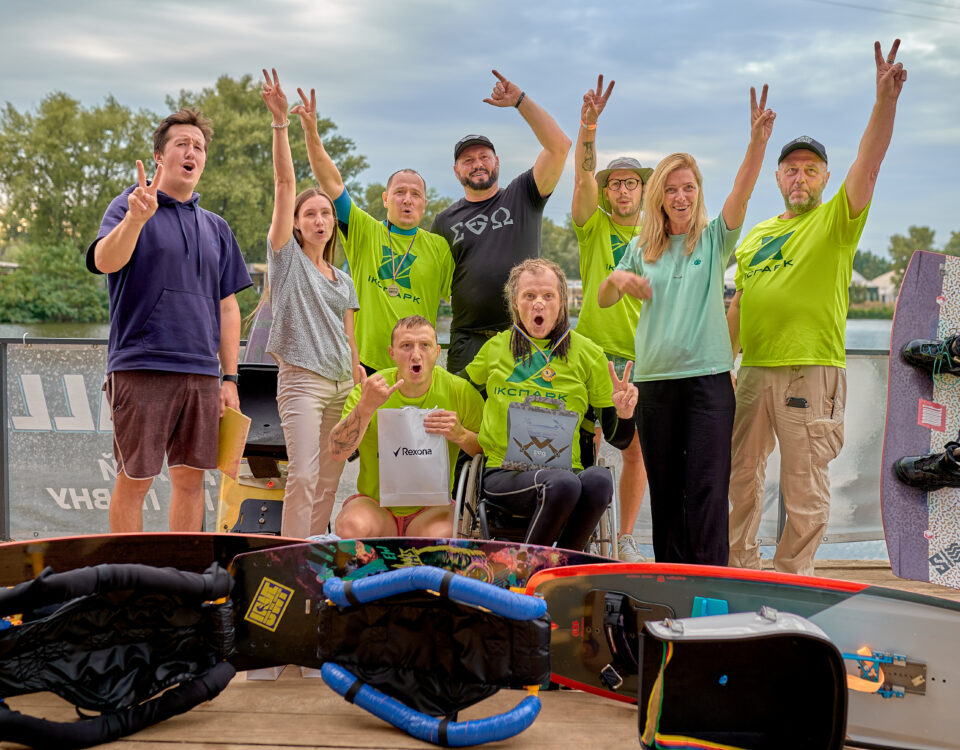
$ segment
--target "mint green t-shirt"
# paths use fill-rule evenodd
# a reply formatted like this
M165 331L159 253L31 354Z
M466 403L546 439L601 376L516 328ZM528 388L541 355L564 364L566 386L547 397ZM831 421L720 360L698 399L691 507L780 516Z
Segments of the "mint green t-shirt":
M455 412L462 426L473 433L480 429L483 409L483 400L476 388L462 378L451 374L439 366L434 368L430 388L423 396L413 399L403 396L399 390L395 391L380 408L400 408L412 406L422 409L441 409ZM379 502L378 420L375 412L359 444L359 472L357 482L358 492ZM361 395L361 385L357 384L351 391L344 406L343 417L345 419L358 403ZM459 448L455 443L447 441L452 487ZM397 367L379 371L389 385L395 385L397 378ZM420 507L389 507L390 512L397 516L408 515L417 511Z
M641 307L641 300L628 296L612 307L600 308L598 301L598 291L601 284L616 267L625 253L630 240L640 231L640 227L628 227L615 224L607 213L598 208L582 227L574 225L579 245L579 265L583 288L583 303L579 314L576 330L599 345L606 354L634 360L634 338Z
M686 235L671 235L668 247L656 263L647 263L642 259L643 248L638 248L635 238L617 268L646 276L651 285L652 297L644 302L639 316L635 339L636 360L632 378L634 382L687 378L730 371L734 365L723 299L723 277L726 261L735 247L741 228L727 229L722 215L711 221L704 230L692 254L686 255Z
M449 298L454 262L444 237L416 228L412 234L394 227L388 232L386 225L372 217L351 203L348 215L348 229L345 235L341 228L340 235L359 302L359 310L355 316L355 336L361 362L378 370L393 366L387 352L393 327L399 319L412 315L422 315L435 326L441 297ZM388 291L394 284L399 293L392 297Z
M490 338L465 370L474 383L486 386L487 394L479 436L479 441L485 455L487 468L500 467L505 455L508 437L508 409L511 402L523 402L531 394L563 400L566 409L579 413L578 429L589 404L598 408L612 406L612 386L606 358L598 345L575 331L570 332L571 342L566 359L554 358L548 364L556 373L550 382L542 377L548 363L543 355L536 352L529 361L515 361L510 348L511 329ZM575 469L582 469L578 440L573 441L572 464ZM548 345L546 339L532 339L545 351Z
M737 262L736 287L743 291L740 303L740 335L744 366L778 366L819 365L845 367L845 329L853 260L867 217L869 205L855 218L851 217L845 185L841 185L839 192L829 201L808 212L786 220L775 217L758 224L748 233L736 251Z

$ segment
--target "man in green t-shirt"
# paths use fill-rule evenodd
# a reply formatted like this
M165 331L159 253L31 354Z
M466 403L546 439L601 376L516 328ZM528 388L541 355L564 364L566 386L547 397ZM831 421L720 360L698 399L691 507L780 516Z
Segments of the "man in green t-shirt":
M595 136L598 118L605 107L614 86L612 80L605 92L600 74L596 90L589 90L583 97L579 134L576 145L572 217L579 245L579 265L583 288L583 301L576 328L578 332L600 345L609 361L613 362L618 375L622 377L626 363L634 359L634 339L641 303L637 298L627 295L620 305L601 309L598 303L598 287L619 263L631 239L640 232L643 186L653 172L631 157L619 157L595 174L596 162ZM619 491L620 507L620 527L618 537L618 558L630 563L642 560L632 534L646 485L646 474L638 438L635 434L630 446L622 452L622 468Z
M426 433L443 435L448 443L451 487L459 449L472 456L480 452L477 433L480 429L484 403L478 391L467 381L435 366L440 350L433 325L423 316L409 316L398 321L392 331L388 354L397 367L382 370L364 379L351 392L344 406L343 419L331 432L329 448L334 460L342 461L359 448L358 493L347 499L335 521L335 532L343 538L361 538L387 536L413 536L447 538L452 536L453 505L425 507L380 507L377 411L382 408L394 409L409 406L432 410L423 421Z
M360 306L355 316L355 334L361 362L368 374L393 365L386 354L393 325L402 318L413 315L423 316L435 327L440 298L449 298L454 262L445 238L418 228L426 207L426 185L422 177L413 169L400 169L389 177L382 199L387 212L386 221L378 221L355 205L345 187L338 169L323 146L316 127L316 98L312 89L309 101L302 90L298 89L303 101L291 111L301 116L311 168L319 186L334 202L342 242Z
M815 555L829 520L829 464L842 447L846 387L844 337L852 264L881 164L891 140L898 98L907 75L901 63L893 63L900 43L896 40L885 60L878 41L875 45L877 97L855 160L837 194L825 204L820 200L829 177L825 147L806 135L783 146L775 178L785 201L785 213L756 225L737 248L737 291L727 314L734 354L744 349L738 379L732 449L730 539L730 564L737 567L760 568L757 534L761 518L766 460L777 439L781 455L780 487L788 517L774 558L774 567L781 572L813 575Z

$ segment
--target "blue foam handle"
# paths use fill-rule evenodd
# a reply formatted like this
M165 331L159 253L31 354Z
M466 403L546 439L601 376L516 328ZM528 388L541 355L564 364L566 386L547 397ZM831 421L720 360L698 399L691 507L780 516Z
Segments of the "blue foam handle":
M365 683L352 695L352 702L395 727L422 741L441 744L441 724L446 723L446 746L463 747L508 739L527 729L539 714L541 703L537 696L529 695L507 713L491 716L483 719L458 722L446 722L410 708ZM346 695L359 680L347 670L331 662L327 662L321 666L321 675L328 686L342 696Z
M417 566L388 572L353 581L348 585L339 578L328 579L324 584L324 595L339 607L366 603L399 594L422 590L443 591L444 578L447 579L446 595L460 602L485 608L498 615L515 620L532 620L546 613L547 605L544 599L512 592L484 582L430 566Z

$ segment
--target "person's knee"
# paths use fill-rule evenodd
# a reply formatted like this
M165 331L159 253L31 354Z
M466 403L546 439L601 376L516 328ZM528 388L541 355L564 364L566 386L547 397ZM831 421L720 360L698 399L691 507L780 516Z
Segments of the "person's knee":
M555 471L539 471L538 481L542 482L544 504L557 512L570 511L576 504L582 490L581 478L571 472L554 470Z
M604 508L611 502L613 494L613 482L611 472L603 467L591 467L580 474L579 478L581 486L581 498L598 508Z
M382 536L379 520L375 514L361 505L352 503L341 509L334 522L335 533L342 538L360 538L376 536Z
M170 467L169 473L171 484L174 491L185 493L193 493L202 492L204 477L204 471L200 469L195 469L184 466Z

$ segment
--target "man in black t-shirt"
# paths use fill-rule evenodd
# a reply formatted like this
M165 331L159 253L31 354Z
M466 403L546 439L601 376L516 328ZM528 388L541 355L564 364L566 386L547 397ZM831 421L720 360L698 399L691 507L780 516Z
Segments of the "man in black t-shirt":
M497 81L490 97L483 100L493 106L517 108L543 147L533 167L517 177L503 190L498 185L499 161L491 141L483 135L467 135L454 146L454 172L464 186L465 196L437 215L430 230L447 238L456 265L452 281L452 319L447 369L455 373L465 368L488 338L509 327L511 318L502 294L511 268L524 259L539 256L542 214L546 202L559 180L571 142L552 117L514 84L494 70Z

